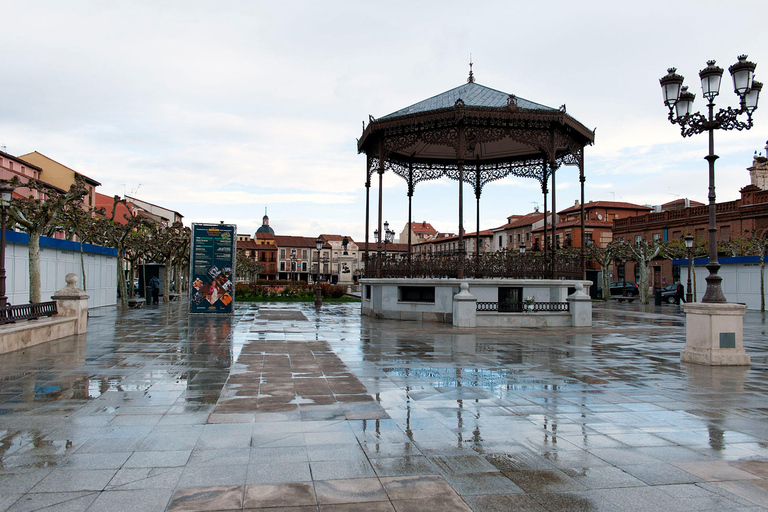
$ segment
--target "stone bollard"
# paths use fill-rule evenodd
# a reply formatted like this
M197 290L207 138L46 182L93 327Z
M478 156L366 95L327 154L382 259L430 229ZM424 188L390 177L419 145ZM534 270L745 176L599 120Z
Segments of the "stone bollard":
M468 283L462 282L460 285L460 292L453 297L453 318L452 322L455 327L476 327L477 298L469 293L468 289L469 287Z
M86 333L87 329L88 305L88 295L82 290L76 287L78 280L78 276L73 273L68 273L65 278L67 285L56 292L50 299L57 301L58 316L73 317L76 319L75 326L75 334L81 334Z
M572 321L571 325L574 327L587 327L592 325L592 299L584 290L584 285L580 282L575 283L575 292L566 298L569 305Z

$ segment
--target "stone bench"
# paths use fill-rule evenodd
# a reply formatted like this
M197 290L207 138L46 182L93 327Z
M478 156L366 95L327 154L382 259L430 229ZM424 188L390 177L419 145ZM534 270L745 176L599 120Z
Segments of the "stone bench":
M132 298L128 300L128 307L133 309L137 309L145 307L146 301L144 298Z

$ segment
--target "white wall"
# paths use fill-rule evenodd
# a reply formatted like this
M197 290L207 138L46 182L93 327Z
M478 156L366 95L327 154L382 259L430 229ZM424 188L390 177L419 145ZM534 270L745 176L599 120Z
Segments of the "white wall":
M70 250L60 247L50 247L42 246L40 256L41 278L41 301L48 301L55 292L66 286L65 277L68 273L78 274L78 287L82 288L83 284L81 263L79 250ZM84 257L87 282L88 308L117 304L117 259L115 255L85 252ZM9 241L6 246L6 293L9 303L14 305L29 303L29 269L27 244ZM65 241L57 240L57 245L66 245ZM74 248L80 244L70 242Z
M757 257L742 257L740 258L719 258L721 267L718 273L723 279L721 287L728 303L742 303L747 305L748 309L755 310L760 310L760 267ZM706 277L710 274L706 267L706 258L694 262L692 277L692 288L694 292L694 301L700 301L706 289ZM687 267L685 263L680 265L681 274L681 281L683 286L687 286ZM768 308L768 269L766 275L766 305Z

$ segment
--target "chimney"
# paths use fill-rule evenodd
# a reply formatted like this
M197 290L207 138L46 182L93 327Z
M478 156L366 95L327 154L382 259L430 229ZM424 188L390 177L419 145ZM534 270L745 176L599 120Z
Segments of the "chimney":
M575 206L579 206L579 200L575 200L574 205Z

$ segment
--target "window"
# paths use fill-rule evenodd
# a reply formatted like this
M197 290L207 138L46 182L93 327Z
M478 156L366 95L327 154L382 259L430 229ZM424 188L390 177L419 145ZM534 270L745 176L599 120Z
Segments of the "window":
M502 247L503 243L503 236L499 235L498 242L499 247Z
M303 262L301 266L302 271L305 272L307 271L307 263L305 262Z
M526 241L530 241L531 239L531 234L532 233L528 232L526 234Z
M510 234L508 237L508 244L512 244L513 242L513 235Z
M522 240L522 235L521 233L517 233L517 241L519 244Z
M731 233L730 226L721 226L720 231L720 240L726 241L730 241L731 237Z
M635 245L640 245L642 239L641 235L636 235L635 238Z
M424 302L435 303L435 287L404 286L399 286L398 289L400 302Z
M301 259L302 259L306 260L308 256L307 255L307 249L303 249L301 255Z
M285 261L281 261L280 264L280 271L285 271Z
M280 258L281 260L286 258L286 249L282 248L280 250ZM282 268L281 269L282 271Z
M657 243L661 241L661 234L659 233L654 233L653 236L653 241Z
M267 261L266 257L266 253L262 252L261 255L261 260L262 262L266 262Z

